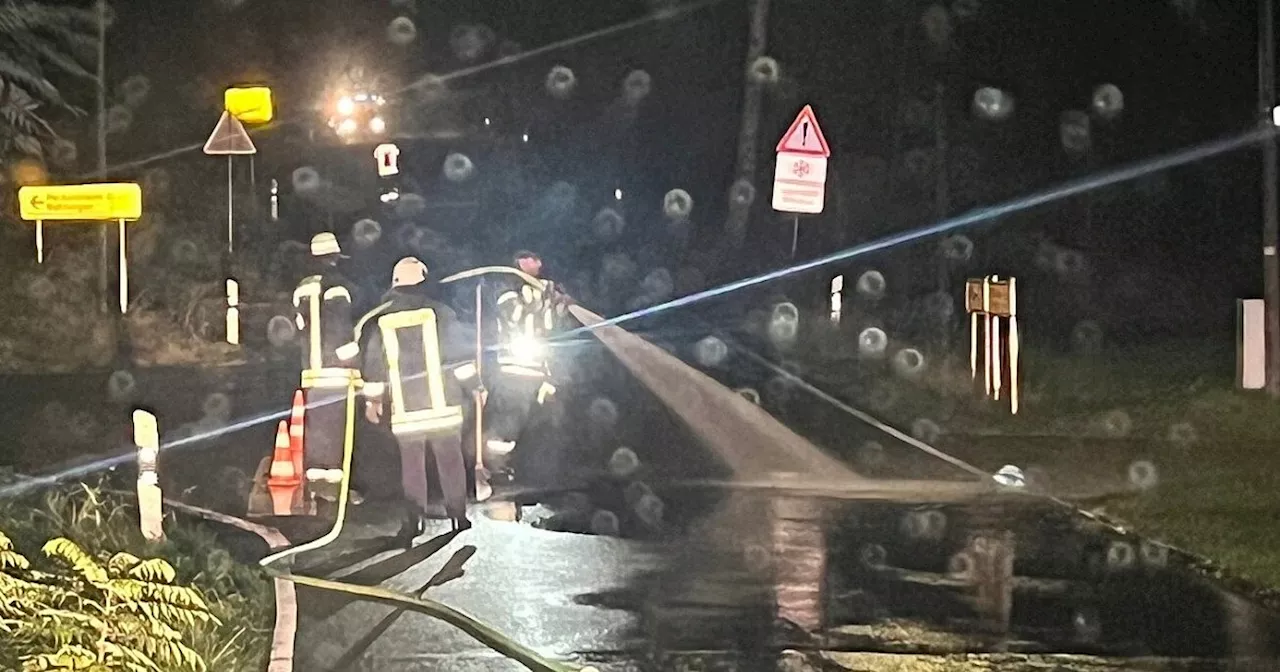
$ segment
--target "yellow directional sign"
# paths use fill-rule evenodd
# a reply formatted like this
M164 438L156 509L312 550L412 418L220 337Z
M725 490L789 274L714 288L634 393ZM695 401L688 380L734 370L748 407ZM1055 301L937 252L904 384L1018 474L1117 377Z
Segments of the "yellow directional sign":
M25 186L20 188L18 195L22 219L29 221L79 220L89 221L136 220L142 216L142 195L140 186L136 183L101 183L95 184L52 186Z
M258 124L270 122L274 114L271 88L258 86L256 87L234 87L226 89L224 93L224 110L243 123L250 124Z

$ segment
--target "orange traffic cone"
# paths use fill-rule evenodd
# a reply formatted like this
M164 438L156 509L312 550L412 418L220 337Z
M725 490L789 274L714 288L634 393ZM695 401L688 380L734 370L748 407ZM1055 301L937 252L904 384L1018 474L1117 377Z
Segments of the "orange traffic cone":
M290 453L290 437L287 424L283 419L279 424L276 436L272 462L270 467L267 484L272 498L274 514L280 516L292 514L294 496L301 482Z
M304 461L304 438L305 400L303 390L299 389L294 394L289 422L289 431L290 452L295 472L299 476L305 472Z

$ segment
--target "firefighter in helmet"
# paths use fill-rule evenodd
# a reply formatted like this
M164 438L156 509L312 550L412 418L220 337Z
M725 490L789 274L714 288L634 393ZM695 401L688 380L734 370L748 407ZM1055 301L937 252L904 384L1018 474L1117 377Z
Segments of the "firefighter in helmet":
M552 282L541 278L542 260L534 252L520 251L514 255L514 267L539 280L537 288L520 279L499 290L496 300L501 344L497 359L500 383L486 406L485 463L510 478L511 472L507 460L528 420L531 409L542 404L556 390L550 381L547 339L565 315L573 300ZM482 486L477 482L477 493L481 492Z
M334 234L326 232L313 236L309 248L318 272L303 279L293 294L296 326L303 335L301 342L302 373L301 386L305 391L308 408L305 417L306 448L304 455L308 486L316 497L331 501L336 500L342 476L349 388L360 380L356 360L360 348L349 343L353 319L352 283L337 270L337 262L345 257Z
M376 424L386 415L389 402L390 427L399 445L405 501L405 519L399 537L407 543L425 531L425 518L429 515L426 452L429 448L435 457L444 503L444 511L456 532L472 527L466 516L466 478L461 438L466 394L461 380L474 378L475 364L462 361L473 355L453 309L428 297L425 291L427 268L418 258L406 257L394 266L392 285L377 313L371 319L373 331L364 356L366 418Z

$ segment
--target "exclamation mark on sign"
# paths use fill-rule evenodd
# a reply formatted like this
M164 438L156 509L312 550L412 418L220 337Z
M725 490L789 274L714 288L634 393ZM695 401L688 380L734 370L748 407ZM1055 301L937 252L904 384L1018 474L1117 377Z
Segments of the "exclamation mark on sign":
M809 129L809 121L804 121L802 129L802 146L807 145L807 137Z

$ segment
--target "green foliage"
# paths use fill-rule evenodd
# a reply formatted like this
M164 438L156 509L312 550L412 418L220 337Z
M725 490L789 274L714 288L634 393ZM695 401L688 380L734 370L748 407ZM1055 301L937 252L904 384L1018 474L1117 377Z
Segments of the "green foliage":
M42 144L58 137L41 112L42 108L73 110L49 78L50 74L64 74L90 80L95 76L82 66L97 43L95 12L86 9L26 1L6 0L0 3L0 153L7 155L18 153L39 156L43 154Z
M8 639L4 649L20 659L23 671L67 670L149 672L208 669L200 654L183 642L184 632L193 630L201 623L217 623L199 590L175 584L176 570L163 559L143 559L123 551L106 558L95 557L67 538L56 538L43 545L42 553L52 566L49 570L38 569L24 556L15 550L11 540L0 531L0 640Z
M78 484L48 490L39 495L0 502L0 525L20 548L38 548L45 538L64 537L95 557L107 557L120 550L138 557L160 557L172 568L178 581L199 591L206 602L211 618L184 630L182 642L199 655L210 670L233 672L258 672L266 666L274 610L272 584L258 567L234 561L224 542L209 526L181 518L166 520L166 541L156 544L143 540L138 525L137 510L128 495L117 495L100 487ZM4 653L0 653L0 669L17 669L5 664ZM0 649L4 649L3 637L0 633Z

